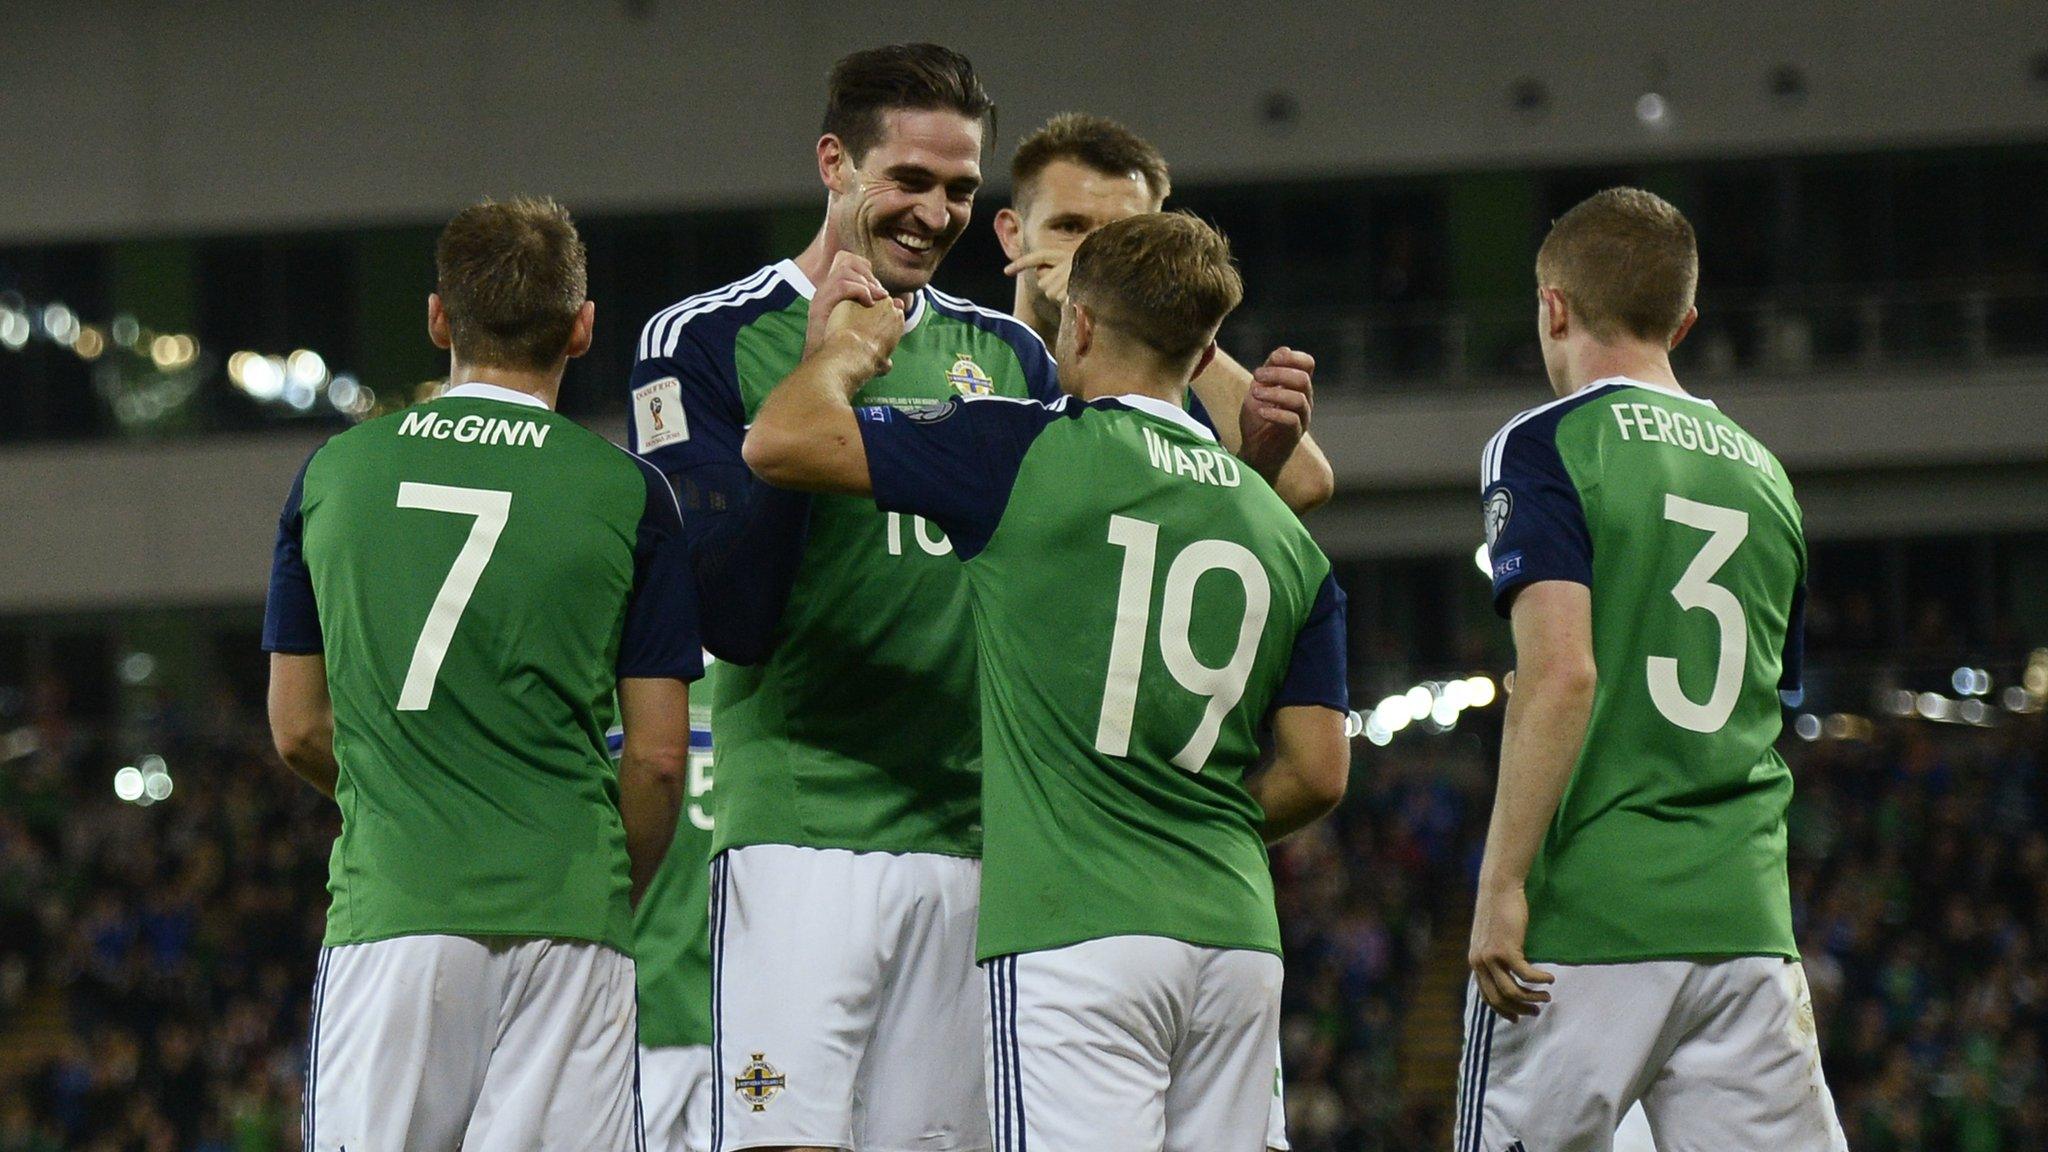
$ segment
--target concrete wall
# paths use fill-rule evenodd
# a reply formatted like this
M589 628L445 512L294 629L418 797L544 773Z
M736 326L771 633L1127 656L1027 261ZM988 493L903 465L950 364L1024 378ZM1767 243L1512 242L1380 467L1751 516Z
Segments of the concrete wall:
M828 64L852 48L899 39L938 38L972 54L1003 109L1000 154L1052 111L1079 107L1121 117L1162 145L1184 180L1289 176L2048 136L2048 83L2029 80L2032 56L2048 49L2037 4L1907 0L1852 6L1817 1L1540 4L1529 0L1342 3L1282 0L1253 7L1165 0L975 4L923 1L715 5L677 0L399 2L395 0L157 0L8 0L0 23L0 240L132 235L444 217L452 206L489 192L552 191L582 212L815 198L811 152ZM1786 63L1804 72L1806 97L1782 103L1767 92L1767 76ZM1511 108L1509 91L1526 77L1548 88L1547 110L1533 117ZM1638 96L1654 89L1670 102L1668 128L1646 129L1633 113ZM1264 115L1275 94L1294 114L1277 124Z
M261 602L280 501L316 438L276 434L140 444L59 445L0 452L0 613ZM1793 475L1815 539L2048 528L2048 371L2021 374L1759 383L1714 392L1725 411L1774 448ZM1548 397L1535 387L1322 401L1315 426L1341 480L1338 499L1308 520L1327 550L1338 559L1470 553L1480 539L1476 463L1485 440L1509 416Z

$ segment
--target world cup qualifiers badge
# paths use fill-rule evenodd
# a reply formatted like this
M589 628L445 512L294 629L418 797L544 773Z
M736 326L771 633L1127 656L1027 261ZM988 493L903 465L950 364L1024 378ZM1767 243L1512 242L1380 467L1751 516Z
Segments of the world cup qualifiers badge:
M946 379L960 394L970 396L988 395L993 393L994 387L991 377L968 355L962 354L955 361L946 375Z
M648 408L654 430L658 431L665 431L665 425L661 415L663 402L659 396L649 397Z
M735 1091L749 1104L752 1112L763 1112L771 1099L786 1087L786 1077L771 1065L766 1063L762 1052L753 1052L751 1060L735 1078Z

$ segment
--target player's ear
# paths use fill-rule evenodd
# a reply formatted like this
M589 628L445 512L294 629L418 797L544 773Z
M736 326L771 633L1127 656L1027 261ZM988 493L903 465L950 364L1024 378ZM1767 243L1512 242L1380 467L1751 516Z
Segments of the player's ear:
M578 311L565 352L566 358L573 359L584 355L593 344L595 302L587 299Z
M820 178L825 187L835 194L843 194L846 190L846 169L851 167L850 158L842 140L835 134L827 133L819 138L817 145L817 159Z
M1022 223L1020 214L1013 207L1005 207L995 214L993 226L1007 260L1014 260L1023 254Z
M1093 315L1086 307L1074 302L1071 295L1063 306L1065 310L1063 324L1070 327L1072 335L1071 344L1074 357L1078 359L1086 355L1092 348L1095 321Z
M436 348L445 351L452 350L452 335L444 307L438 293L430 293L428 300L428 331L430 339Z
M1213 337L1202 350L1195 362L1189 376L1190 380L1200 376L1213 362L1218 351L1218 346Z
M1570 317L1568 304L1560 291L1554 288L1547 287L1539 290L1544 306L1544 321L1548 335L1554 340L1562 340L1568 333Z
M1668 342L1667 350L1674 350L1686 337L1695 324L1699 315L1698 310L1696 306L1689 309Z

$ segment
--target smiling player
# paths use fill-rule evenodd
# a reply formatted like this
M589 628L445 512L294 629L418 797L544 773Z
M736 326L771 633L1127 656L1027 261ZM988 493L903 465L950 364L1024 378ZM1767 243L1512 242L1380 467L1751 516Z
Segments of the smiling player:
M896 301L909 328L888 370L863 392L864 403L924 403L961 395L1053 398L1056 373L1042 342L1018 321L932 290L929 279L966 227L979 185L989 99L967 58L937 45L913 43L853 53L834 66L815 159L826 197L825 223L804 251L726 287L681 301L645 325L632 378L632 442L682 493L696 579L707 604L705 646L721 660L711 672L717 779L711 906L716 1140L724 1149L795 1147L972 1150L989 1147L980 1065L980 1005L973 953L981 844L978 697L964 583L947 538L924 518L880 513L870 501L775 491L752 478L739 455L743 431L768 392L797 365L838 300ZM702 917L702 904L667 914Z

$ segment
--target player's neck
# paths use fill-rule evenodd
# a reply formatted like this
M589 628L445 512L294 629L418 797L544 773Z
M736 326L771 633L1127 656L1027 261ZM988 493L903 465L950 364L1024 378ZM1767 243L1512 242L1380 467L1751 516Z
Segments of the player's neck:
M1057 339L1057 313L1052 327L1048 329L1040 319L1038 310L1034 308L1032 299L1028 296L1020 274L1014 289L1013 297L1012 316L1035 332L1048 349L1055 348Z
M1074 388L1083 401L1126 395L1142 395L1178 406L1183 404L1188 381L1185 375L1162 369L1155 357L1140 354L1118 355L1098 349L1077 367Z
M551 410L556 410L563 369L558 368L551 372L521 370L490 366L471 366L453 361L450 371L450 385L457 386L467 383L484 383L533 396L540 400Z
M1670 365L1668 351L1647 343L1603 344L1589 341L1572 356L1567 364L1560 396L1573 395L1599 380L1621 377L1661 386L1685 395Z

